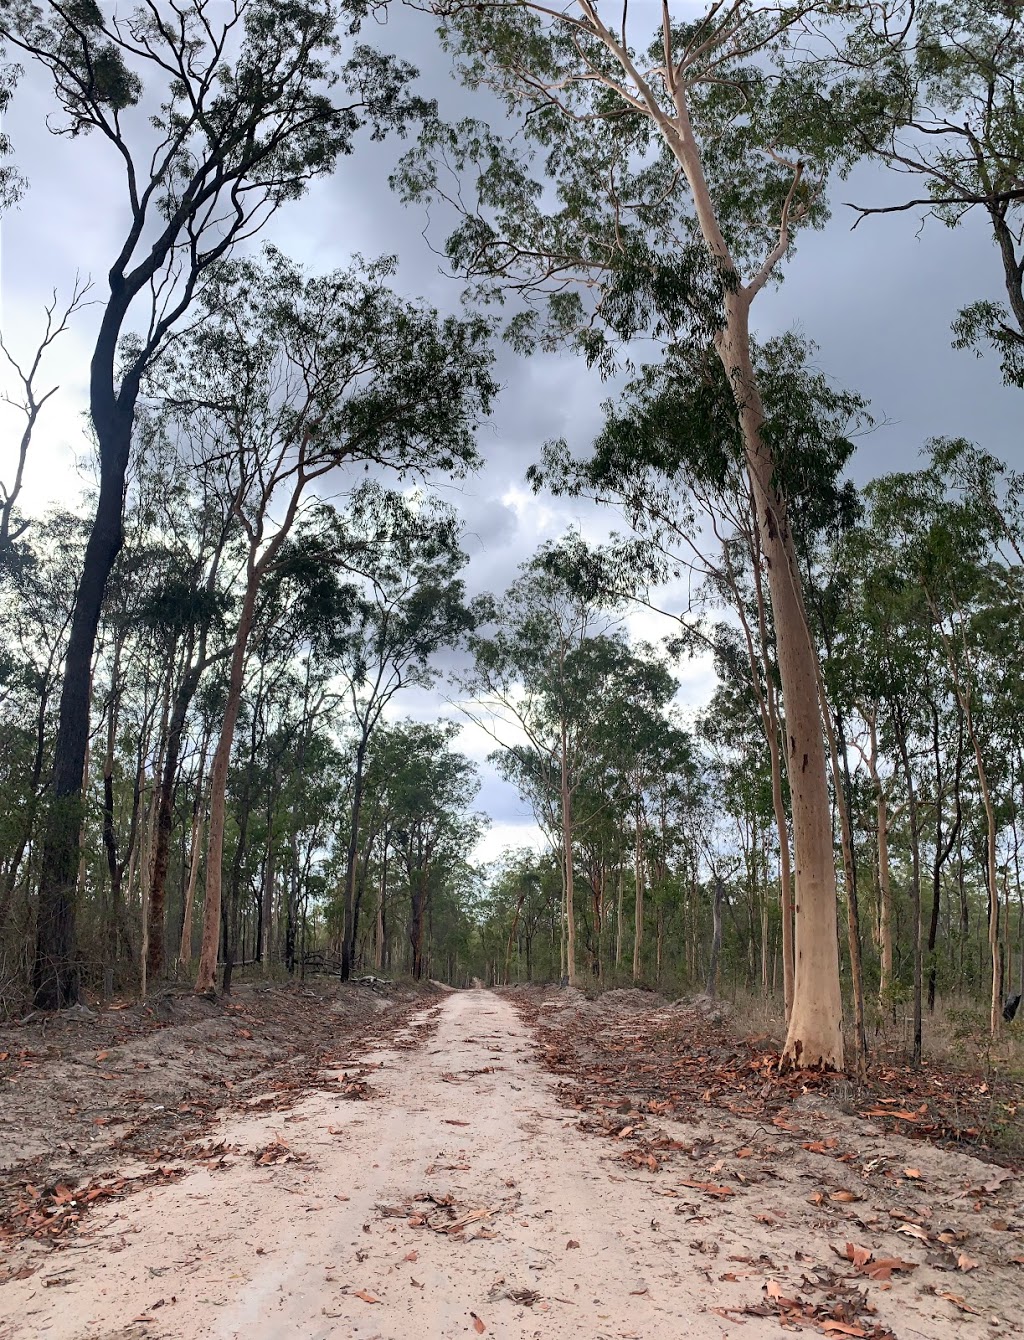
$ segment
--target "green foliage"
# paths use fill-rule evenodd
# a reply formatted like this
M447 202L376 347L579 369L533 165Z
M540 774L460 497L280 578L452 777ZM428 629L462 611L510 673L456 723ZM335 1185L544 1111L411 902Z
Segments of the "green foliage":
M656 35L647 53L588 18L510 1L481 7L439 4L445 39L468 86L488 88L502 100L516 133L506 139L478 120L428 125L394 178L405 200L443 200L462 216L446 245L449 260L479 296L494 299L529 290L532 306L514 313L506 330L518 348L569 341L591 361L610 367L614 342L650 333L702 348L721 324L723 295L759 271L779 241L779 222L785 211L792 227L821 227L827 216L822 185L832 169L847 165L855 149L843 135L823 136L806 111L827 87L828 75L801 40L810 24L830 33L835 5L735 6ZM709 250L676 149L679 110L663 71L668 42L729 261Z

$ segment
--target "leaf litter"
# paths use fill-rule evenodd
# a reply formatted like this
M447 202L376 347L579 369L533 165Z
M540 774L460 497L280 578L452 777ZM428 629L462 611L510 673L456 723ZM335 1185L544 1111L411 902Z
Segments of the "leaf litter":
M785 1271L765 1281L761 1299L722 1310L736 1324L745 1316L776 1316L784 1329L814 1328L821 1333L887 1340L895 1333L879 1315L875 1291L904 1291L904 1300L929 1295L965 1315L988 1316L989 1334L1024 1309L1024 1289L1007 1271L1016 1263L1011 1242L1000 1244L992 1234L1007 1231L1013 1218L978 1223L983 1210L1013 1200L1019 1188L1013 1168L980 1169L975 1158L989 1154L982 1137L992 1106L992 1086L973 1076L930 1070L911 1075L898 1065L881 1065L859 1101L851 1103L846 1080L820 1074L779 1074L778 1057L764 1038L742 1039L708 1017L705 1006L668 1003L646 991L608 991L590 1002L579 993L520 989L507 993L536 1031L538 1059L559 1078L558 1095L583 1134L627 1146L611 1155L632 1175L651 1178L651 1191L679 1202L674 1211L687 1223L710 1223L715 1202L797 1242L814 1241L845 1262L841 1272L811 1259L797 1247L791 1267L763 1255L729 1258ZM776 1183L781 1192L807 1178L818 1180L820 1188L800 1198L817 1220L801 1224L792 1209L747 1203ZM936 1282L950 1270L985 1288L973 1300ZM870 1235L865 1246L851 1236L837 1246L825 1233L842 1224ZM897 1232L923 1249L919 1260L893 1250ZM848 1170L842 1179L814 1173L814 1161ZM908 1137L934 1153L909 1159L905 1148ZM722 1237L690 1246L717 1255ZM672 1176L679 1164L702 1166L703 1172ZM758 1270L718 1276L735 1285ZM922 1286L906 1296L907 1281L921 1274Z

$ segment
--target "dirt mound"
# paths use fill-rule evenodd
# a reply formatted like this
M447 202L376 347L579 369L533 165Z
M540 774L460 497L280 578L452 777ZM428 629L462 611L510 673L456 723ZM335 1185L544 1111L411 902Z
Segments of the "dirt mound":
M301 983L237 985L230 996L212 1000L172 988L144 1002L117 1001L88 1011L31 1017L29 1021L0 1028L0 1084L5 1097L0 1116L0 1230L28 1186L35 1189L78 1183L129 1166L153 1167L199 1139L221 1109L246 1102L254 1091L272 1087L284 1106L289 1096L313 1085L325 1065L343 1062L352 1044L398 1028L407 1013L442 994L434 987L398 988L384 997L362 986L314 978Z

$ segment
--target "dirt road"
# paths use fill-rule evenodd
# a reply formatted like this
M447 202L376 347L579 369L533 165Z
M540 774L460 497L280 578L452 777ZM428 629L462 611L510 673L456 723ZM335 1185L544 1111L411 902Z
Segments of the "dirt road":
M553 1100L548 1078L532 1058L528 1033L506 1000L475 990L448 997L436 1033L415 1050L378 1053L367 1104L311 1095L284 1124L279 1117L230 1122L217 1136L245 1152L287 1142L282 1161L256 1166L251 1154L93 1213L76 1250L53 1258L53 1270L4 1287L5 1335L67 1338L142 1335L283 1340L287 1337L430 1340L483 1333L511 1337L721 1337L723 1321L700 1310L715 1291L679 1252L673 1235L652 1230L650 1193L603 1167L597 1150L566 1129L573 1124ZM446 1229L470 1217L462 1231Z
M373 1066L366 1103L314 1092L285 1116L228 1117L215 1136L227 1149L190 1175L94 1210L73 1247L52 1256L34 1277L9 1282L0 1293L0 1337L66 1340L172 1337L260 1340L444 1340L465 1335L580 1340L719 1340L742 1324L744 1340L779 1334L778 1318L730 1317L719 1311L761 1299L765 1266L727 1264L726 1212L713 1207L702 1220L705 1255L648 1174L627 1175L608 1144L580 1136L572 1113L556 1103L550 1077L534 1059L530 1033L508 1001L484 990L450 994L438 1011L423 1011L389 1049L359 1059ZM954 1333L924 1324L912 1316L898 1338ZM988 1318L970 1318L981 1332Z

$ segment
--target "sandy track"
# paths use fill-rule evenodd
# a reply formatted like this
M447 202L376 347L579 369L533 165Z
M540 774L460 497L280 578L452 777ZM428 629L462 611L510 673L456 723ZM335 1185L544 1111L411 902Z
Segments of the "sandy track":
M436 1033L414 1049L374 1053L371 1101L354 1102L314 1093L283 1120L281 1115L226 1122L216 1135L239 1149L228 1168L204 1169L91 1214L74 1249L54 1256L30 1279L12 1281L2 1290L0 1336L76 1340L137 1336L235 1339L442 1340L458 1336L669 1340L717 1340L735 1329L706 1309L723 1301L723 1287L702 1271L672 1230L651 1217L661 1209L643 1182L620 1176L597 1142L582 1139L553 1097L549 1079L533 1058L529 1033L508 1002L484 991L453 994L444 1002ZM256 1166L251 1154L279 1136L302 1161ZM749 1318L743 1336L777 1335L778 1321ZM444 1232L449 1223L475 1215L460 1233Z

